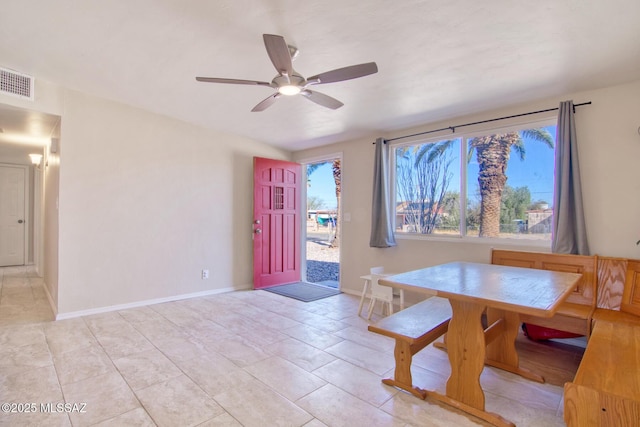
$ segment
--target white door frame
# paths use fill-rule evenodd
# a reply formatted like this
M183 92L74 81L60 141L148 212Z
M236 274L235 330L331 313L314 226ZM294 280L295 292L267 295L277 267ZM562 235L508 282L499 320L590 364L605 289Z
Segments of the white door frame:
M300 201L301 207L300 205L301 212L305 212L304 216L305 220L301 222L301 243L300 247L301 264L301 278L306 279L307 268L306 261L307 258L306 253L306 213L307 191L307 185L302 185ZM305 158L294 160L304 166L303 172L306 179L306 169L308 164L332 161L336 159L340 159L341 171L344 170L343 159L343 152L338 152ZM344 220L343 220L338 230L338 240L342 245L342 232ZM339 281L338 289L342 289L342 268L340 268ZM338 214L339 218L343 218L342 214L343 208L343 203L340 203ZM339 265L342 266L342 250L340 250L339 259ZM341 173L341 183L343 183ZM341 194L341 201L342 199L342 192ZM343 188L342 184L341 189Z
M38 275L43 277L42 262L43 262L42 243L43 218L42 213L42 200L43 178L42 171L39 167L34 167L34 182L33 186L34 190L33 199L33 215L32 234L32 238L29 243L33 243L33 261Z

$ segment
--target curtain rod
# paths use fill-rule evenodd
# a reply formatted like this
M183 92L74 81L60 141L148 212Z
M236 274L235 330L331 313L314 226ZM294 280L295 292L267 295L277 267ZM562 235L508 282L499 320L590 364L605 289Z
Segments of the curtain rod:
M552 108L514 115L485 120L457 125L434 130L417 133L389 139L384 141L385 143L406 138L439 132L446 130L451 130L454 134L456 128L464 127L469 126L486 123L502 120L525 116L547 112L559 110L559 106L555 108ZM575 107L587 105L591 105L591 101L572 105L575 113Z

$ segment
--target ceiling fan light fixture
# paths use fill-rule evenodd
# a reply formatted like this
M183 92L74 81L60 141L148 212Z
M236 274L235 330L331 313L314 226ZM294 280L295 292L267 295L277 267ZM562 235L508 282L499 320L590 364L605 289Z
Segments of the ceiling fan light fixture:
M336 99L318 92L306 89L310 85L316 85L354 79L376 73L378 72L377 65L373 62L354 65L331 70L314 76L307 80L293 69L292 62L299 52L297 48L287 44L282 36L270 34L263 34L263 39L267 53L274 67L278 73L270 83L265 81L232 79L211 77L196 77L196 81L216 83L267 86L277 91L256 105L251 111L256 112L262 111L269 107L281 96L294 96L300 94L309 100L317 104L334 110L345 105Z
M286 85L278 87L278 92L283 95L287 96L291 96L299 94L301 92L301 88L299 86L293 85Z

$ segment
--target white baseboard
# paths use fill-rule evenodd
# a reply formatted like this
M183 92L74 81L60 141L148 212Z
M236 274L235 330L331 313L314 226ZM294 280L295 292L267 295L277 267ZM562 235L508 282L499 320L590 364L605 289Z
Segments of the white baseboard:
M179 295L162 298L139 301L131 303L122 304L91 309L65 313L55 313L55 320L61 320L110 312L134 308L156 304L181 300L212 295L235 291L252 289L252 286L237 288L231 287L199 292Z
M347 294L352 295L358 296L358 297L362 294L362 290L357 290L345 288L341 288L340 291Z
M57 319L57 307L53 300L53 299L45 282L43 280L43 287L49 303L55 318Z

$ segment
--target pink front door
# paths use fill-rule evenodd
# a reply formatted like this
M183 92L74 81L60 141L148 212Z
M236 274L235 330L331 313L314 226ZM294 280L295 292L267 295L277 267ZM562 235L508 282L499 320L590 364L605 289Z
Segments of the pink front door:
M295 282L300 280L300 199L301 165L297 163L254 157L254 218L253 231L254 275L254 289L264 288L282 284Z

